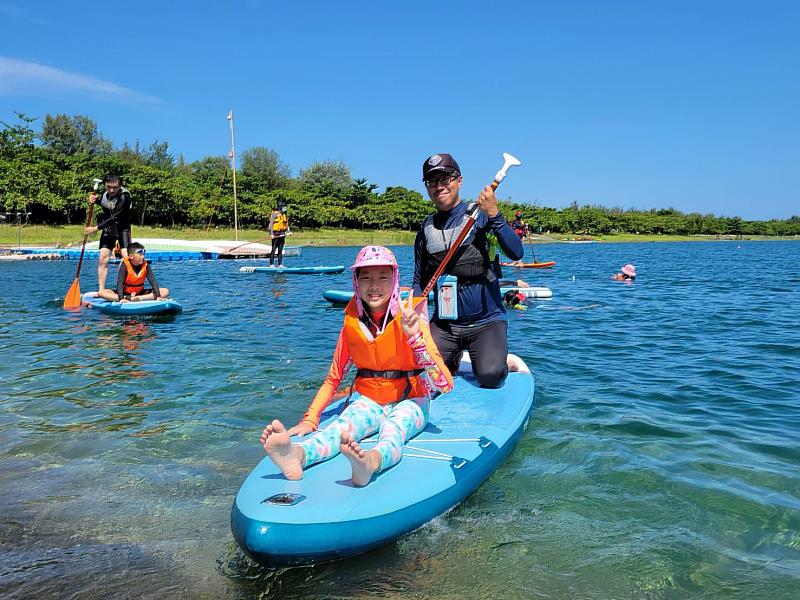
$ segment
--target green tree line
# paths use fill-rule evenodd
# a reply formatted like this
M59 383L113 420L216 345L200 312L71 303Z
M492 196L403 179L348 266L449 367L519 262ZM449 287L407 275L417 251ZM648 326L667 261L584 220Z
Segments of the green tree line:
M232 227L234 218L234 196L229 157L212 155L190 163L170 152L168 142L157 140L145 147L138 142L116 147L101 134L95 122L87 116L46 115L37 133L33 125L39 120L18 112L14 123L0 122L0 212L30 212L29 222L45 224L70 224L84 222L92 179L111 172L119 175L132 194L137 223L151 226ZM379 194L378 186L364 178L354 178L348 166L341 161L321 161L299 171L296 177L273 149L256 146L240 153L237 171L237 208L240 227L266 228L271 211L280 204L286 204L294 228L338 227L364 229L416 229L431 210L431 203L418 192L399 186L388 186ZM501 211L509 221L517 209L535 232L587 235L622 233L686 235L800 235L800 215L786 220L755 221L695 213L686 214L671 208L646 211L576 204L563 209L500 201Z

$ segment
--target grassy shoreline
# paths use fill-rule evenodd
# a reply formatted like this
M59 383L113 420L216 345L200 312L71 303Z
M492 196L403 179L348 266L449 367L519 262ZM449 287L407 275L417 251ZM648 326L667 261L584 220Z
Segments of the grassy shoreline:
M395 245L413 245L416 233L402 230L380 230L376 231L330 228L297 231L287 239L287 245L304 246L362 246L368 244ZM82 240L82 225L50 226L31 225L18 228L14 225L0 225L0 245L14 248L18 242L23 246L56 246L79 245ZM694 236L622 234L598 236L587 236L564 234L537 235L526 241L534 244L561 243L573 241L592 241L606 243L635 242L710 241L755 240L799 240L798 236L788 237L750 236ZM134 237L147 238L166 238L186 240L235 240L234 229L212 229L133 227ZM269 235L263 230L239 229L239 240L268 243ZM99 234L90 237L90 241L98 240Z

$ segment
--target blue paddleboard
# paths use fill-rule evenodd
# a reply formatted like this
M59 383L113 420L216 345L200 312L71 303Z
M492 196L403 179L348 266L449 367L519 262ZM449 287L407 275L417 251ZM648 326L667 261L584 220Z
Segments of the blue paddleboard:
M110 302L102 298L96 296L92 296L93 292L87 292L82 295L82 302L85 306L106 314L128 316L161 315L170 314L176 314L182 312L182 305L172 299L139 301L123 303L119 302Z
M295 267L241 267L239 272L246 273L290 274L334 274L343 272L346 267L342 265L336 266L317 266Z
M508 355L518 365L519 371L510 373L501 389L478 388L467 360L463 361L452 392L432 400L429 422L425 430L407 443L400 463L378 475L365 487L353 487L349 461L342 455L308 468L301 481L287 481L269 458L264 458L248 476L236 496L231 513L231 527L236 542L251 559L267 567L303 565L338 559L358 554L390 542L434 519L462 501L498 468L511 452L527 425L534 398L534 378L520 358ZM322 425L337 416L344 406L342 400L325 411ZM371 443L366 439L362 444L367 450Z
M551 298L552 294L551 288L543 287L530 287L526 288L520 287L501 287L501 295L512 290L521 292L528 298L536 299ZM353 291L337 290L324 290L323 295L324 299L334 304L347 304L353 296ZM406 298L409 291L401 291L401 297ZM433 302L433 291L429 295L429 300Z

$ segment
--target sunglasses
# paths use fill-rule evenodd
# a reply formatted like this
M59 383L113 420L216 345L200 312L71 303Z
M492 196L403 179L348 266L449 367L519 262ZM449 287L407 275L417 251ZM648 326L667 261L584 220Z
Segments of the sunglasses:
M144 249L138 249L134 251L135 254L140 255L144 255L146 252L146 250Z
M428 187L436 187L440 185L448 186L451 182L455 180L459 176L452 175L450 176L437 177L424 180L424 184Z

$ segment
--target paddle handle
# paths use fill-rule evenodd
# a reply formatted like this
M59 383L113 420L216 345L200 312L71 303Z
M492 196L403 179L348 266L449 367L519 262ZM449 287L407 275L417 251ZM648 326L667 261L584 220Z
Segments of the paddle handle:
M88 234L84 234L79 261L77 268L76 276L76 280L78 279L80 274L85 251L85 247L88 238ZM94 203L93 202L90 206L87 219L86 227L90 226L93 214Z
M480 206L476 203L469 212L469 217L465 225L451 246L447 253L422 292L421 297L426 298L436 284L437 279L440 277L452 257L459 248L463 241L469 233L475 221L475 218ZM490 186L494 192L501 183L496 178Z

